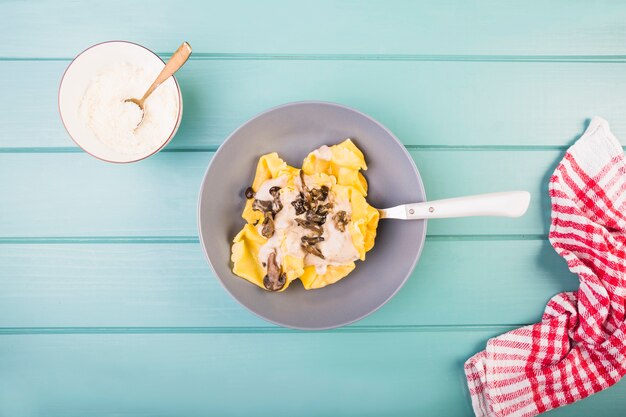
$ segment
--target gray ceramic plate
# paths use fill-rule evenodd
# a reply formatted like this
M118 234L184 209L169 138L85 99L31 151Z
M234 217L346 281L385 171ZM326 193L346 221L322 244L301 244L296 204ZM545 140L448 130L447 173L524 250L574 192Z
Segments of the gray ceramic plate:
M275 151L292 166L300 167L303 159L311 151L323 145L333 145L349 136L364 153L369 169L364 173L369 183L368 203L376 207L388 207L409 202L425 201L425 193L419 174L409 153L390 131L368 116L355 110L336 104L320 102L297 102L274 108L255 117L236 130L223 144L215 154L207 170L200 191L198 214L200 241L215 274L229 293L244 306L257 315L275 324L298 329L328 329L352 323L372 313L386 303L403 285L410 275L420 255L426 232L426 221L385 220L380 222L375 245L364 262L358 261L356 269L349 275L337 283L318 290L305 291L299 282L294 282L285 292L277 293L268 292L234 275L231 269L230 253L232 239L245 223L240 216L245 203L244 191L252 182L258 159L263 154Z

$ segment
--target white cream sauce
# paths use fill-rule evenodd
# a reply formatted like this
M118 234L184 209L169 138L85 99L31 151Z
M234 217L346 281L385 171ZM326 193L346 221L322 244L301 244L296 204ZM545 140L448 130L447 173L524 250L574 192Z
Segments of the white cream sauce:
M329 146L323 145L323 146L319 148L311 153L319 159L322 160L330 161L332 158L332 152Z
M262 184L256 192L254 197L259 200L274 200L269 191L272 187L277 186L282 189L286 185L287 181L287 176L284 175L277 178L268 180L262 183Z
M332 215L339 211L345 211L349 216L351 213L351 206L349 201L338 199L333 195L330 196L334 204L333 209L326 222L323 226L323 237L326 239L317 245L326 259L322 259L308 253L305 258L305 265L312 265L316 267L316 273L321 274L326 273L327 266L332 265L336 266L345 265L358 259L358 252L354 246L349 232L347 229L343 232L339 231L335 226Z
M270 254L275 251L277 255L276 259L278 264L282 265L283 258L287 254L299 258L304 258L304 266L315 266L317 274L324 274L329 265L345 265L358 259L358 253L352 242L351 236L347 228L343 233L335 227L332 217L337 211L346 211L350 216L351 208L349 201L336 199L332 189L329 194L329 199L334 202L334 207L329 213L323 227L323 233L324 241L317 244L325 259L306 253L301 246L301 238L312 233L296 223L295 218L305 218L305 214L297 215L291 202L296 200L301 190L301 183L298 177L295 182L295 188L284 188L287 182L286 176L282 176L275 179L265 181L256 193L255 198L262 200L272 200L273 198L269 193L269 189L275 186L281 187L280 198L283 208L274 218L275 234L259 249L258 260L266 265ZM257 224L257 230L261 233L262 223Z
M304 215L296 216L295 209L291 203L298 197L299 191L291 189L282 188L280 192L280 200L283 205L283 209L277 213L274 220L275 232L273 236L260 248L258 259L266 264L270 254L275 250L277 254L277 263L281 265L284 254L288 254L299 257L304 256L304 252L300 245L300 240L304 233L304 229L297 225L294 218L299 217L303 219ZM268 182L272 181L272 185L266 188L268 190L275 185L275 180L267 180L259 189L263 189ZM261 221L256 227L260 235L263 227Z

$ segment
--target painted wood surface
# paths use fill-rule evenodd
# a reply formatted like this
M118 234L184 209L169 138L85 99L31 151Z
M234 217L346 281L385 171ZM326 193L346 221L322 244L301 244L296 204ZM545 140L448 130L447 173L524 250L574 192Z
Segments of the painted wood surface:
M577 281L546 240L549 221L548 178L563 153L595 114L607 118L618 137L626 138L626 25L626 4L612 1L405 1L211 1L159 2L110 0L96 3L43 1L0 1L0 238L0 416L158 416L181 415L365 416L472 415L461 365L491 337L538 319L552 294L577 288ZM206 263L198 243L195 211L200 182L214 151L231 131L258 112L286 102L311 99L337 101L368 113L390 128L408 148L422 174L429 199L510 189L529 189L533 198L528 214L519 220L479 219L431 221L422 258L407 285L390 303L369 318L340 330L313 333L299 332L274 327L249 313L226 294ZM144 44L166 58L182 39L194 46L194 55L178 76L184 94L185 113L179 134L165 151L143 162L126 166L107 165L84 154L68 138L58 117L56 96L61 75L72 58L92 43L121 38ZM557 416L623 416L626 405L625 382L584 401L547 414Z
M0 277L0 328L60 327L140 327L205 327L210 328L271 327L266 323L247 312L228 296L208 267L197 243L108 244L4 244L0 259L6 274ZM579 281L569 272L565 263L545 240L482 241L470 240L429 240L417 268L403 290L383 309L354 326L382 326L519 325L538 321L547 300L557 292L575 289ZM37 261L33 266L27 261L36 256ZM23 307L37 305L35 311Z
M438 148L450 146L464 148L498 147L565 148L582 130L588 118L601 115L609 120L616 134L626 136L626 123L621 116L626 113L626 87L623 83L623 66L612 63L515 62L436 62L377 60L254 60L205 60L192 55L191 60L177 76L184 94L184 116L179 133L167 149L213 150L240 124L265 109L288 102L314 99L338 102L355 107L373 116L393 131L404 144L417 147ZM69 61L11 61L0 64L0 86L5 98L0 105L0 120L11 132L0 137L2 151L44 148L48 151L76 149L64 130L57 112L57 93L60 79Z
M0 153L0 177L6 180L0 183L0 192L7 204L0 207L0 235L9 238L128 236L197 236L196 209L199 187L212 152L164 152L140 163L112 167L83 153L28 153ZM547 182L562 154L559 150L501 151L472 151L410 150L422 176L429 200L477 193L503 191L511 189L526 189L532 193L530 212L520 219L487 218L436 220L428 224L429 235L525 235L544 234L548 231L549 205Z
M495 59L520 55L564 56L575 55L574 59L591 55L612 57L625 53L623 22L626 5L610 0L589 2L564 0L550 1L532 0L517 4L495 0L468 2L453 0L434 0L424 1L398 0L390 1L324 0L313 3L272 0L267 1L239 0L218 3L195 0L181 3L166 2L110 0L80 7L80 2L41 0L32 2L8 1L1 6L4 18L0 56L12 57L69 58L88 45L110 39L132 39L143 44L152 44L153 49L160 52L172 51L182 37L188 39L197 54L310 54L435 55L488 55Z
M103 415L195 416L218 415L240 416L263 415L265 410L275 410L280 415L318 416L322 415L393 416L435 415L456 416L471 415L461 366L469 353L480 348L486 339L504 330L498 328L483 330L407 332L303 333L259 334L254 333L180 334L113 334L11 335L3 336L0 352L1 389L0 414L25 416L56 415L70 416ZM601 409L603 416L622 416L626 392L618 385L591 398L549 414L553 416L594 415ZM42 368L49 374L42 379Z

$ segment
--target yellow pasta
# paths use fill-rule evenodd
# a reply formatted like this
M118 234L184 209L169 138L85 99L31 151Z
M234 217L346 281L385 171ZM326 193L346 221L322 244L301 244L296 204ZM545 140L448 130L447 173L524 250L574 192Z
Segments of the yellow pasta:
M232 249L233 273L262 288L277 291L284 291L292 281L300 279L305 289L317 289L336 282L348 275L355 267L354 259L365 260L366 253L373 248L379 218L378 211L366 202L367 183L360 171L368 169L363 154L349 138L342 143L311 152L303 161L302 170L290 166L275 153L263 155L259 160L251 189L256 195L263 194L265 199L248 198L242 216L247 223L234 239ZM322 215L324 222L317 216ZM326 257L323 252L328 250Z

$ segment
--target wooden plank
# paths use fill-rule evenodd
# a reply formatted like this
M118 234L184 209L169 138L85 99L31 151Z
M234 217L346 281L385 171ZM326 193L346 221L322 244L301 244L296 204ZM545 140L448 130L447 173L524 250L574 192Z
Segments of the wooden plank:
M0 252L0 327L136 327L196 327L219 328L268 327L266 323L239 306L222 288L207 264L198 244L56 244L23 245L2 245ZM547 241L428 241L418 266L403 290L383 309L356 325L363 326L501 325L518 325L538 321L547 300L560 291L577 289L577 277L569 272L565 263L553 250ZM358 267L368 267L366 262Z
M0 415L33 415L94 416L127 415L245 416L256 415L291 416L362 416L471 415L471 410L462 365L495 332L491 330L392 333L351 333L215 334L168 335L152 334L13 335L0 337ZM603 416L616 417L623 415L623 405L626 400L626 386L623 382L610 389L551 415L590 416L601 406Z
M126 39L141 43L157 51L172 51L180 40L187 40L194 46L196 53L257 53L270 54L285 53L332 54L454 54L555 55L613 55L626 53L626 46L623 41L623 22L626 17L626 6L609 0L595 2L591 8L586 2L561 0L549 2L534 0L516 4L505 3L493 0L469 3L455 0L417 2L408 0L390 2L364 1L359 2L326 0L310 3L275 0L258 3L251 1L208 2L199 0L185 2L183 12L177 3L162 3L157 7L147 0L130 2L119 0L94 3L87 7L76 7L76 3L47 1L32 2L1 2L0 13L5 19L0 31L0 57L70 57L91 44L111 39ZM172 17L183 14L185 25L172 25Z
M3 197L3 203L0 207L0 237L147 236L196 236L196 206L199 187L207 165L212 154L207 152L179 152L161 154L136 164L112 165L97 160L83 153L32 154L28 153L0 154L0 193ZM547 182L562 151L529 151L525 152L503 151L482 152L450 151L411 151L423 178L429 200L485 192L503 191L509 189L525 189L531 191L533 198L529 212L522 218L479 218L430 221L428 232L432 235L542 234L547 232L549 215Z
M566 146L583 131L586 119L599 114L608 119L617 137L626 137L626 122L622 116L626 111L626 74L621 64L558 63L460 62L297 61L223 61L196 61L189 62L179 75L185 99L184 117L179 133L167 149L215 149L240 124L265 109L288 102L313 99L338 102L357 108L373 116L393 131L407 146ZM4 92L0 105L1 149L75 147L60 122L57 106L57 88L67 62L45 61L34 62L8 61L0 64L0 88Z

